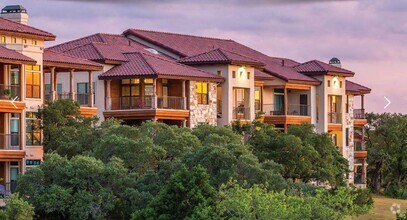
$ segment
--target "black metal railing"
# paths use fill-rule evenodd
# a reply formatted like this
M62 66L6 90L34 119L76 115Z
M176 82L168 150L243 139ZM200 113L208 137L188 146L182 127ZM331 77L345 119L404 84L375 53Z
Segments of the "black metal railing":
M75 96L77 103L78 101L79 105L84 106L88 106L89 104L89 93L77 93L75 94L76 98Z
M363 109L355 109L353 110L354 118L355 119L365 119L365 110Z
M284 111L284 105L280 104L263 104L263 110L267 116L278 116L282 115L299 116L310 116L311 112L311 108L310 105L292 104L288 104L286 114Z
M70 99L70 94L66 92L61 92L63 93L58 93L57 96L57 100Z
M236 107L234 108L233 109L233 119L244 120L250 120L250 108L248 107Z
M184 109L184 98L180 97L168 96L165 96L161 97L157 97L157 108L162 109ZM152 101L154 101L154 97L152 97Z
M342 115L341 113L333 112L329 112L328 115L328 123L337 124L341 124L342 122Z
M0 84L0 99L9 100L14 99L15 97L19 97L15 100L20 100L20 85L6 85Z
M136 109L150 109L152 108L153 100L153 96L133 96L129 97L119 97L119 106L112 106L114 110ZM117 100L114 98L112 98L112 103L113 103ZM118 109L114 109L115 107Z
M356 142L355 143L355 151L366 151L365 147L363 143L363 142L358 141Z
M17 132L16 134L0 134L0 150L20 150L20 136Z

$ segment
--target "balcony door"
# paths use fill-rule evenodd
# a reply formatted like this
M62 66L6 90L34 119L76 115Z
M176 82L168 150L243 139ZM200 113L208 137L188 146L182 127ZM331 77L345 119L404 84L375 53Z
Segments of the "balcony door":
M20 118L19 114L13 113L11 113L10 124L10 135L9 144L10 148L14 149L18 149L20 144L20 134Z
M234 111L234 118L237 119L250 119L250 107L249 109L250 103L250 89L240 88L235 88L233 89Z
M274 89L274 106L273 115L284 115L284 89Z
M306 94L300 94L300 115L303 116L307 116L308 114L308 95Z

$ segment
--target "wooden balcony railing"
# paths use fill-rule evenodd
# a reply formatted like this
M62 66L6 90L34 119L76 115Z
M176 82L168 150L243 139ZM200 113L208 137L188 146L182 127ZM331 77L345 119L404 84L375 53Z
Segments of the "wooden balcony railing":
M0 99L6 100L10 100L16 98L14 97L19 97L15 100L19 101L20 99L20 85L6 85L0 84Z
M353 110L354 118L355 119L365 119L365 110L363 109L355 109Z
M17 132L17 134L0 134L0 150L20 150L20 136Z

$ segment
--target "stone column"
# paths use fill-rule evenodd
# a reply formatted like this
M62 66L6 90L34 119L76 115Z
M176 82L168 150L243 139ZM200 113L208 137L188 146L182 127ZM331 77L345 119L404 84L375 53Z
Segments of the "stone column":
M88 72L89 74L89 78L88 82L89 88L88 105L89 107L93 107L94 105L93 101L94 99L93 91L92 74L94 72L90 71Z
M76 100L74 88L74 71L76 70L72 69L70 71L70 94L69 92L70 99L75 101Z
M110 80L106 80L106 110L111 110L111 89L110 91L111 80L109 79Z

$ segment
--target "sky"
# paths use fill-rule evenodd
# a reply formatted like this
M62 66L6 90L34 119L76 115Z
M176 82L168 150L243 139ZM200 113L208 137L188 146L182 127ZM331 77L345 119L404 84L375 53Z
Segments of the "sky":
M342 63L342 67L354 71L355 75L351 80L371 88L373 93L365 96L365 109L369 112L396 112L407 113L407 0L250 0L207 0L203 1L189 0L34 0L2 0L0 5L21 4L26 8L30 17L29 24L57 35L57 40L48 44L49 46L99 32L119 34L129 28L145 29L231 39L269 55L290 58L300 62L316 59L327 62L333 57L338 57ZM385 110L386 102L385 96L392 102ZM359 106L360 98L356 98L356 106Z

